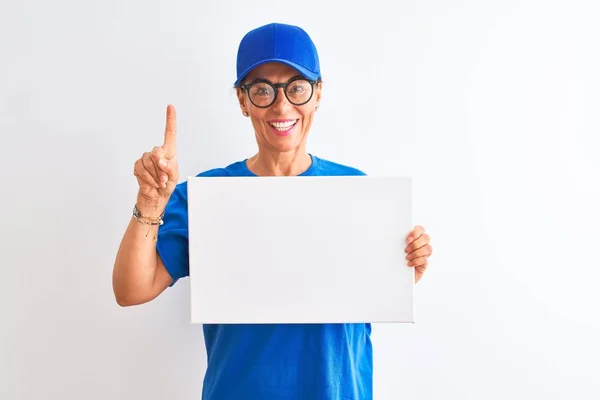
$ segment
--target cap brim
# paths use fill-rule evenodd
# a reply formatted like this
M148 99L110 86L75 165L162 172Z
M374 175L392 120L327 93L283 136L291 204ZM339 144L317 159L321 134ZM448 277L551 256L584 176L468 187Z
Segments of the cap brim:
M239 79L234 83L234 87L237 87L250 72L255 68L263 64L270 62L278 62L289 66L295 69L301 73L304 77L310 80L317 80L320 75L312 71L293 62L287 60L279 59L268 59L266 60L262 60L252 65L248 68L241 74Z

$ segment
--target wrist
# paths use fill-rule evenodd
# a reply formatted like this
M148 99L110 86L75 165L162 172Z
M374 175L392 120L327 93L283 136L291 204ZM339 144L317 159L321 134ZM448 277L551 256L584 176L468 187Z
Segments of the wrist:
M165 211L165 205L157 203L153 204L149 204L145 202L138 199L138 201L134 203L133 212L134 216L146 218L150 218L150 219L162 217Z
M143 217L152 218L157 218L160 216L162 216L166 207L166 202L158 200L149 200L142 196L138 196L135 204L134 205L134 212L136 208Z
M163 218L164 210L159 213L156 207L156 214L150 214L146 211L142 212L138 207L138 203L135 203L133 208L132 217L138 222L144 225L148 225L148 229L145 235L147 238L153 227L158 227L164 224ZM155 242L157 239L157 231L154 230L153 239Z
M160 209L155 207L146 209L139 207L138 203L135 203L133 209L133 215L137 218L143 218L152 220L153 219L161 219L164 215L164 208Z
M144 204L140 202L135 202L133 208L133 213L132 211L133 216L139 219L141 218L146 219L152 220L161 219L164 214L165 207L158 205L150 205Z

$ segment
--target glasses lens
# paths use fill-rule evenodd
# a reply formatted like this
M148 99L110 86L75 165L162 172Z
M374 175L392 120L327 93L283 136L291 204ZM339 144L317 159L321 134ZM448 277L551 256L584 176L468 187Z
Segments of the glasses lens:
M302 79L293 81L288 85L286 90L286 94L290 102L294 104L303 104L307 102L311 98L313 89L311 83L305 80Z
M249 89L249 95L251 100L256 106L260 107L264 107L270 105L273 100L275 95L274 88L268 84L263 82L259 82L252 85Z

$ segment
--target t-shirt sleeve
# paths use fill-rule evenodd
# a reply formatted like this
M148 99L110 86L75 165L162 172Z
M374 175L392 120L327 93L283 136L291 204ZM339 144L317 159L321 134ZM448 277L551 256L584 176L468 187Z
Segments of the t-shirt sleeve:
M187 181L178 185L172 194L166 207L163 219L163 224L159 227L156 246L158 253L173 281L170 286L172 286L181 278L189 276L188 212L187 191Z

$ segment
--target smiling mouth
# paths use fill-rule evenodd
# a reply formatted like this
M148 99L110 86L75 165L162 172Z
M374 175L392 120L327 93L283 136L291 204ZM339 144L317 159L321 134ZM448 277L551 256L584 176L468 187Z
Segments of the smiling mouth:
M285 132L293 128L298 121L298 119L294 120L271 122L269 123L274 129L280 132Z

